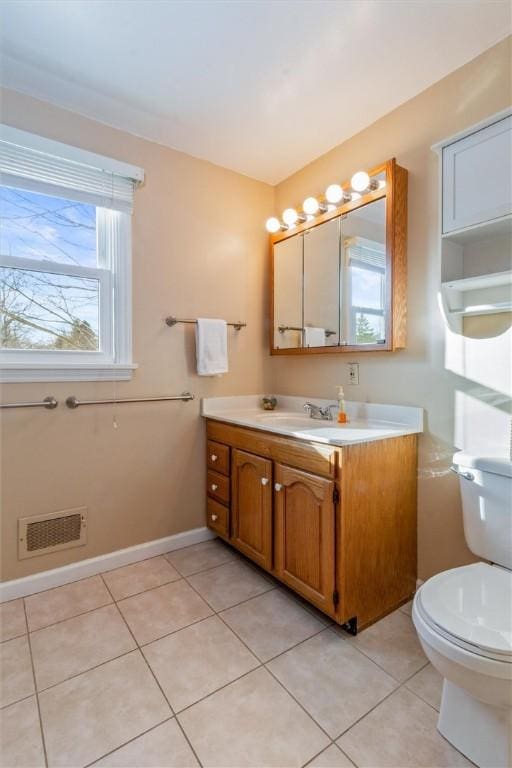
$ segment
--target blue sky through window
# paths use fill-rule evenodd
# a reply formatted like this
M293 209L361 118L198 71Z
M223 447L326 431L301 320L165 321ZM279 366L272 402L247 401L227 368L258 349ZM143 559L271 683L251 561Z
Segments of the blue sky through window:
M385 278L384 273L362 267L351 265L352 295L352 304L356 306L370 308L379 310L383 309L383 282Z
M0 254L4 256L15 256L95 267L97 263L96 240L96 210L95 206L70 200L7 187L0 187Z
M52 273L50 266L46 272L25 269L21 261L15 266L0 267L0 346L7 349L99 350L99 284L98 279ZM0 257L28 258L42 262L47 261L95 268L97 264L96 231L96 207L70 200L7 187L0 187Z

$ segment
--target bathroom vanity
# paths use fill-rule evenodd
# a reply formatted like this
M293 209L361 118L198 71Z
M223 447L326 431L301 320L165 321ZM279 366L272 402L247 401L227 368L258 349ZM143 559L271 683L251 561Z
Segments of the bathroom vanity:
M216 534L351 632L370 624L411 598L416 588L416 519L417 433L422 431L422 409L347 402L348 424L312 419L303 412L304 398L278 397L278 410L270 413L261 409L259 396L204 399L202 406L207 432L207 524ZM329 401L313 400L316 405L327 405Z

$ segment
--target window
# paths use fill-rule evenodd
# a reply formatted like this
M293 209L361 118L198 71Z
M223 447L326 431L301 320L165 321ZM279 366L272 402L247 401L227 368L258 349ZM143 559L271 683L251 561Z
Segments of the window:
M144 176L140 169L3 126L0 128L0 169L3 175L0 190L0 343L1 381L25 381L129 379L134 367L131 358L131 211L134 186Z
M386 254L384 245L380 243L359 237L355 237L345 244L348 259L349 275L348 283L349 303L349 318L350 344L373 344L384 343L385 339Z

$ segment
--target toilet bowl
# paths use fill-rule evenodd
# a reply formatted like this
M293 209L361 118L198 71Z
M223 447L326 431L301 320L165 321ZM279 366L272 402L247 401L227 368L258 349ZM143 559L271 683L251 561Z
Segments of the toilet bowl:
M463 506L464 529L467 542L474 553L491 561L455 568L436 575L421 585L414 599L412 616L422 646L431 663L444 678L438 728L442 735L467 757L482 768L510 768L512 762L512 463L503 457L483 458L460 453L454 456L455 470L460 477Z

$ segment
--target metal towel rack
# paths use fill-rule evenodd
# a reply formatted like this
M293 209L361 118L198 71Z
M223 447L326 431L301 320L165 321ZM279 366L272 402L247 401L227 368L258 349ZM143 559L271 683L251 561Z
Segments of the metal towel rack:
M13 403L4 403L0 404L0 409L28 408L43 407L50 410L56 409L58 405L58 401L54 396L49 396L40 401L31 402Z
M288 331L296 331L303 332L306 328L289 326L280 325L277 330L281 333ZM329 329L325 329L325 334L327 337L338 334L337 332Z
M196 324L198 320L194 319L179 319L173 316L168 316L165 320L166 326L172 327L178 323L191 324ZM247 326L247 323L240 321L235 322L228 322L227 325L235 328L235 330L239 331Z
M73 409L86 405L118 404L131 403L156 402L167 401L181 401L186 402L194 399L194 395L189 392L184 392L179 395L173 396L158 396L152 397L130 398L91 400L80 400L74 396L71 396L66 399L66 404L68 408Z

